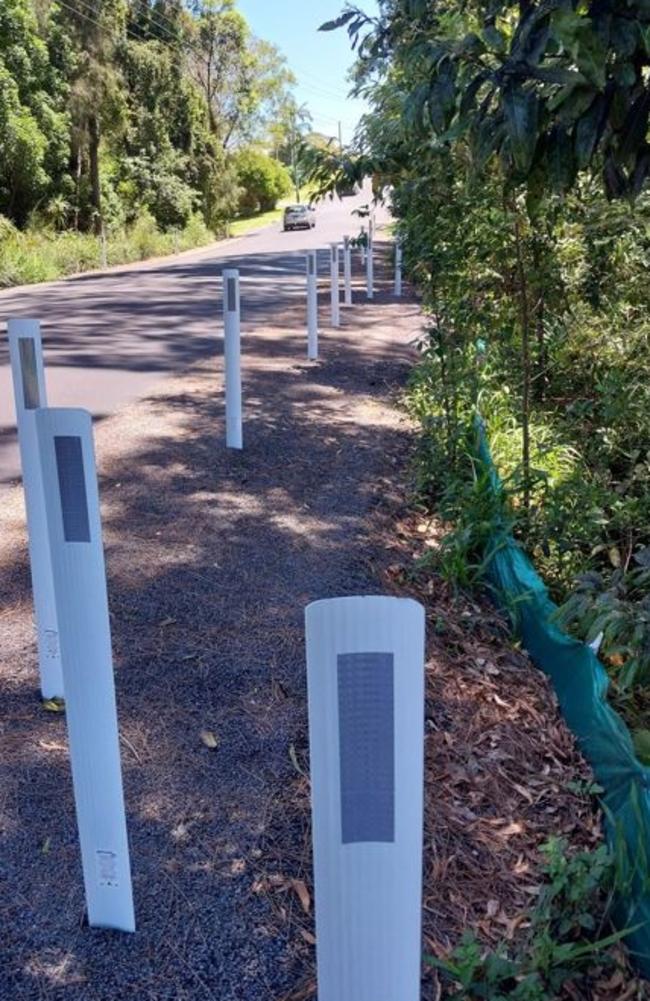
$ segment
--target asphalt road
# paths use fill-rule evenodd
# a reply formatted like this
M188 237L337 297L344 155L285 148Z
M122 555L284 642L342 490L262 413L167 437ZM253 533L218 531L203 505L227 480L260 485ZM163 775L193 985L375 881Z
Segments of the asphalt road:
M20 475L11 379L5 324L12 316L41 319L49 405L85 407L98 419L145 394L160 378L177 374L199 358L221 354L221 271L224 266L241 269L242 331L280 320L283 311L305 296L304 250L318 248L321 285L329 275L328 244L358 233L362 221L351 213L369 202L369 189L358 196L319 204L315 230L283 233L279 224L230 240L168 258L117 267L56 282L10 289L0 295L0 484L14 482ZM388 221L386 212L377 211L377 224ZM323 310L322 321L326 326L327 316Z

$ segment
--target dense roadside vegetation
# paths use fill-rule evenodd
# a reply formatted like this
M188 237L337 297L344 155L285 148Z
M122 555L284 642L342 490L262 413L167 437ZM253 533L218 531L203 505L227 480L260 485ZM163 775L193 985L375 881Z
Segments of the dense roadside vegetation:
M612 681L610 696L631 725L640 759L650 761L650 291L647 278L650 255L649 141L650 4L645 0L381 0L379 17L370 18L352 3L323 29L346 28L358 55L354 81L371 106L347 157L319 157L312 172L323 193L370 174L378 195L390 194L411 277L421 293L427 324L408 402L423 429L419 469L422 502L443 514L449 533L427 558L446 578L464 587L483 581L491 547L506 527L519 539L561 607L559 621L577 637L597 644ZM507 965L472 946L460 948L452 978L463 987L457 997L555 998L567 968L554 983L544 973L534 984L527 978L526 958ZM484 428L502 485L497 491L475 449L477 420Z
M77 270L164 253L205 242L225 232L231 219L270 211L300 183L300 151L311 126L309 114L293 97L294 78L279 50L254 35L232 0L83 0L8 0L0 5L0 286L50 278Z
M389 188L410 271L422 295L429 325L410 396L411 408L425 428L421 488L454 527L433 557L445 575L466 586L482 572L486 539L505 516L563 608L561 621L582 638L602 641L601 651L614 683L614 693L635 729L646 730L646 686L650 678L650 297L648 282L650 203L645 184L650 166L649 120L650 6L643 2L504 2L474 3L385 0L379 19L368 18L352 6L326 28L346 26L357 49L356 84L372 105L358 136L356 153L343 160L323 159L314 171L323 188L335 186L347 175L372 174L378 190ZM483 419L504 488L495 503L471 451L469 430L477 413Z

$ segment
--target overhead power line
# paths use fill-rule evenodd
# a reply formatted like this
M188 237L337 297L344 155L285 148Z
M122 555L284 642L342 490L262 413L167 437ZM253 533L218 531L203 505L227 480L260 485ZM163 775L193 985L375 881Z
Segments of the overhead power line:
M86 12L90 10L94 14L94 9L84 0L76 0L76 2L86 9L84 11L77 6L73 6L65 0L57 0L58 4L75 15L95 25L103 34L108 35L110 34L114 41L118 41L120 36L110 33L108 27L100 23L97 19ZM196 55L207 65L207 61L203 53L185 39L178 39L174 38L174 41L178 40L183 47L188 49ZM125 29L125 34L135 41L143 43L143 38L127 27ZM157 41L169 48L171 39L167 40L155 37L144 40L145 41Z

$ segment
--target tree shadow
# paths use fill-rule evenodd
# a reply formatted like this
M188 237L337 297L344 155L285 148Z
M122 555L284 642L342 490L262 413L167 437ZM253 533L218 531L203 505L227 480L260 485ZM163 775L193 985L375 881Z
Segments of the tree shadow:
M61 397L78 399L82 375L86 383L89 406L95 416L102 416L148 392L155 378L177 374L204 358L218 358L222 351L221 273L225 264L241 271L242 331L245 339L256 337L255 331L273 326L276 340L279 326L286 333L303 329L306 322L304 253L292 252L284 254L243 254L216 261L194 261L99 276L83 276L50 287L16 295L10 307L12 316L42 316L46 368L50 375L52 405ZM329 267L327 250L318 253L320 282L319 311L322 328L329 324ZM386 266L389 247L377 245L377 306L390 300L390 275ZM0 483L17 478L16 452L0 438ZM0 389L4 389L7 401L11 398L7 340L0 337ZM354 272L356 301L360 307L365 298L364 279L357 257ZM13 427L13 411L6 405L0 408L0 432L3 422ZM357 308L353 322L361 320ZM295 349L292 343L287 344L289 353Z
M249 333L245 340L245 449L240 454L224 447L223 405L211 359L108 422L104 430L124 441L102 464L101 487L126 798L138 924L134 937L84 928L83 901L63 718L35 710L28 571L24 551L5 567L0 584L0 600L11 612L0 625L6 661L2 685L8 741L4 764L2 928L7 929L0 992L19 1000L35 997L69 1001L106 1001L130 996L142 1001L208 998L237 1001L279 998L304 978L304 944L263 888L266 875L287 876L266 853L270 827L284 843L301 845L302 834L291 814L279 831L276 807L295 775L295 749L306 745L303 607L314 598L378 591L373 561L379 556L365 521L389 482L403 475L410 448L410 429L386 403L405 380L413 358L404 331L388 320L377 330L381 309L368 311L367 324L323 337L324 362L308 365L297 352L304 339L296 314L288 318L285 339ZM211 751L201 740L202 730L213 733L219 746Z

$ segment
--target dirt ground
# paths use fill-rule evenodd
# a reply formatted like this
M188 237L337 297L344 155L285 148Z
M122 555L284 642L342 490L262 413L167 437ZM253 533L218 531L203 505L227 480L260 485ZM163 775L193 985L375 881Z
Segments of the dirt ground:
M346 311L342 331L323 330L319 363L306 362L302 310L291 309L277 326L246 331L244 344L245 450L241 453L225 450L220 361L203 362L178 378L165 380L152 395L100 423L96 431L126 798L138 931L132 937L87 928L63 715L44 711L38 698L23 506L19 487L2 493L0 546L0 853L1 997L18 1001L258 1001L308 998L314 994L303 608L310 600L342 594L415 591L428 603L427 812L425 843L425 950L444 952L470 924L489 942L516 934L539 887L539 846L551 834L564 834L581 844L593 844L599 835L588 801L568 785L588 775L560 718L546 682L513 647L491 608L454 599L443 587L409 578L409 565L439 528L419 518L406 495L415 433L397 403L414 358L413 341L422 325L416 302L393 300L385 272L383 290L372 304L363 302ZM440 986L430 972L424 980L427 998L440 997Z

